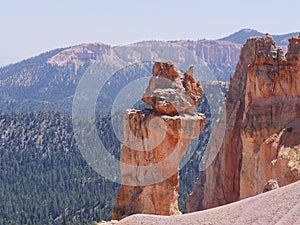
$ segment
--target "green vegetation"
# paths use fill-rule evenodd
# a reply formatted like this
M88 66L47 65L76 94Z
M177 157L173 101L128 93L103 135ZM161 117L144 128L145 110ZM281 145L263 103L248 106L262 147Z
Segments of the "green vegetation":
M99 175L90 168L82 157L76 146L75 140L73 136L71 122L70 118L54 112L42 112L40 113L18 114L8 114L2 113L0 116L0 133L1 137L0 148L1 160L0 179L0 224L63 224L68 221L74 224L81 224L85 221L89 223L103 219L110 219L110 214L118 185L107 180ZM99 124L101 125L101 118L99 118Z
M115 199L115 195L119 185L108 180L98 174L89 167L77 148L72 129L71 117L55 112L40 112L36 113L0 113L0 133L1 137L0 148L0 166L0 224L69 224L82 224L86 223L90 224L94 221L109 220ZM185 203L187 196L192 190L194 182L198 174L198 165L209 136L209 122L205 131L200 137L201 144L186 165L180 172L180 209L185 212ZM96 124L102 140L112 154L119 158L120 144L113 133L109 116L97 117ZM201 110L209 116L209 108L204 97Z

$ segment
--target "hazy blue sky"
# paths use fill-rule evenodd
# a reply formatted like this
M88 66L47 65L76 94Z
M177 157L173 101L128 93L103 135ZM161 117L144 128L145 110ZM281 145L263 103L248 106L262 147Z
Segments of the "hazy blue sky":
M241 0L208 0L204 1L198 0L154 0L150 1L136 0L57 0L50 0L46 1L40 0L7 0L0 3L0 25L1 29L0 54L0 65L5 65L55 48L68 46L85 42L102 42L114 45L132 43L137 41L153 39L165 40L184 39L216 39L227 35L244 28L252 28L264 32L280 34L300 30L300 1L256 0L245 1Z

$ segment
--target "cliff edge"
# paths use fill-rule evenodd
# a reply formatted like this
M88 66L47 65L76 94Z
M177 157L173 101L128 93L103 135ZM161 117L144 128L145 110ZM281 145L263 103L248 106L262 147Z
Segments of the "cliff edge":
M300 179L300 36L290 38L287 52L284 56L282 49L276 46L272 37L267 34L261 37L255 37L248 39L241 51L240 59L233 77L230 82L230 86L227 95L225 110L226 125L223 142L213 162L200 174L194 189L187 202L187 212L192 212L222 205L262 193L267 182L271 179L275 179L280 187L296 181Z

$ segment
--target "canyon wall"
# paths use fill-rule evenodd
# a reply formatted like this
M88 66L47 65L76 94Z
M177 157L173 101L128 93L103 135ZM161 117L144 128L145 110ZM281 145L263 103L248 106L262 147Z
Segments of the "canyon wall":
M187 212L192 212L225 204L263 192L265 184L271 179L277 180L279 187L300 180L300 48L300 36L289 39L288 52L284 55L282 49L276 46L274 40L267 34L261 37L250 38L242 48L240 58L234 75L231 79L225 107L225 118L226 124L223 142L213 162L199 176L194 189L187 202Z
M242 45L235 43L227 41L215 40L199 40L197 41L179 41L178 44L191 50L194 51L197 55L203 62L216 64L221 65L221 64L236 65L239 59L239 56Z
M122 184L117 194L115 204L112 215L113 219L121 219L132 214L141 213L164 215L173 215L180 214L178 207L178 188L179 182L178 169L180 162L188 147L189 142L193 139L198 137L205 125L205 118L203 114L195 113L194 111L202 95L202 89L199 82L194 79L192 67L183 74L179 70L175 65L169 62L156 62L153 67L153 75L150 80L149 85L143 96L142 100L146 103L150 105L152 109L137 110L131 109L126 111L124 117L124 142L121 151L120 159L121 163Z
M234 69L237 64L242 46L241 44L234 43L229 41L213 40L200 40L196 41L179 41L176 43L194 52L200 60L206 64L214 77L210 77L209 79L214 80L225 81L229 81L229 76L234 73Z

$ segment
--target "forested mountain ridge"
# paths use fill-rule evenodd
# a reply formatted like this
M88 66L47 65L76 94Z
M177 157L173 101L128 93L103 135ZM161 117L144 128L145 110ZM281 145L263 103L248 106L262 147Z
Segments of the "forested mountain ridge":
M13 112L24 112L50 110L51 111L58 111L69 114L71 113L72 100L78 84L80 80L90 66L97 61L101 61L101 57L110 51L114 51L119 58L130 65L134 63L142 63L146 61L160 59L160 55L164 55L163 59L179 61L184 57L187 62L189 57L191 58L190 62L200 69L201 76L206 80L217 80L228 81L238 59L240 45L219 41L200 41L150 42L141 42L126 46L119 46L113 47L103 44L85 44L67 48L54 50L21 62L0 68L0 109L4 111ZM219 57L218 52L224 52ZM111 61L112 66L117 62ZM194 56L195 60L190 56Z
M0 148L1 160L0 179L0 224L61 224L65 221L69 221L73 224L79 224L90 223L94 220L109 219L111 209L114 199L114 191L118 185L103 178L90 168L78 150L74 136L70 117L54 112L40 112L38 113L0 114L0 133L1 137ZM100 129L105 120L105 118L98 118L98 124ZM108 136L109 131L105 130Z
M240 44L244 44L248 38L256 36L261 36L265 34L256 30L250 29L242 29L226 37L220 39L218 40L228 41ZM277 35L275 34L274 36L272 33L272 36L277 45L282 46L287 46L288 42L288 39L292 37L297 35L300 32L294 32L290 33Z

